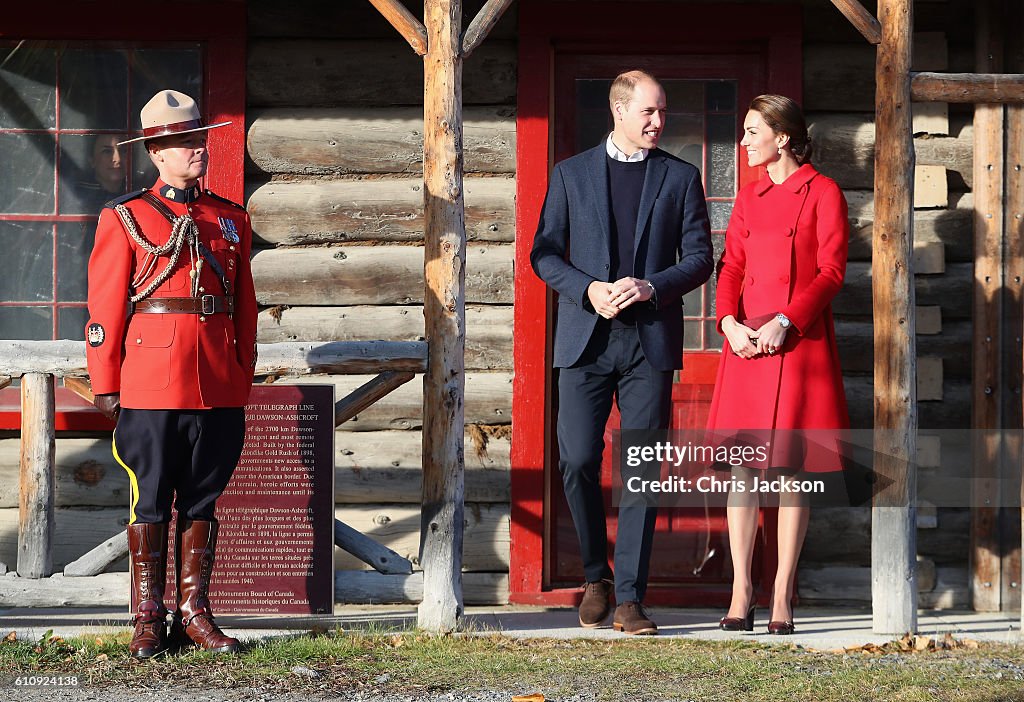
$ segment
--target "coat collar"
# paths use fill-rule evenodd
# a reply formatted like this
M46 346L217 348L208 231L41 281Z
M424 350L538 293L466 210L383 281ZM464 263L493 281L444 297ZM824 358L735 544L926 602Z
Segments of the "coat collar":
M811 164L805 164L801 166L781 184L775 184L766 172L757 183L755 187L755 194L759 196L762 195L773 187L777 185L784 187L794 193L799 193L802 187L810 182L818 173Z
M153 188L161 197L176 203L189 203L193 202L199 198L202 191L198 185L185 189L175 188L163 182L162 179L158 179Z

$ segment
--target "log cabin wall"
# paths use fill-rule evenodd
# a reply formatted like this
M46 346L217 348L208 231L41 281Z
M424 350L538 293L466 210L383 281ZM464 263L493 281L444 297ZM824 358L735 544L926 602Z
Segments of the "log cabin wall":
M307 0L289 4L250 0L246 201L259 248L252 261L260 305L258 341L315 340L423 339L423 214L422 209L423 61L369 3ZM516 67L515 12L510 12L464 65L464 129L467 250L466 291L465 585L467 603L506 601L509 558L509 441L511 414ZM336 434L336 496L338 518L410 559L418 570L422 382L417 377L342 426ZM339 398L372 376L331 377ZM363 572L366 565L336 548L336 568ZM364 592L354 579L354 597L380 601L384 591ZM466 1L463 14L466 25L475 16L483 1ZM405 2L416 17L424 15L421 0Z
M249 29L246 190L258 246L252 262L260 301L259 341L422 339L422 62L368 2L249 0ZM506 602L509 555L509 439L511 416L516 57L516 14L514 6L465 65L465 186L467 238L466 441L466 603ZM931 494L943 472L969 465L970 451L951 431L970 427L973 249L971 106L914 104L917 160L914 267L917 277L920 425L919 585L921 607L968 607L969 509L943 506L949 495ZM875 51L826 0L804 0L804 105L810 119L818 169L837 180L849 200L852 238L846 286L833 305L853 426L868 429L872 415L871 238ZM336 431L336 496L338 518L415 561L419 538L421 383L417 378ZM128 478L110 459L109 437L60 436L57 441L57 518L54 559L56 570L125 527ZM803 602L868 604L870 600L870 511L866 508L814 509L801 564L799 589ZM917 1L915 70L974 71L973 9L970 0ZM0 562L14 564L17 545L18 438L0 438ZM371 376L333 376L339 399ZM336 549L336 567L361 572L366 566ZM483 0L465 0L464 22L474 17ZM420 0L405 0L416 16L423 16Z

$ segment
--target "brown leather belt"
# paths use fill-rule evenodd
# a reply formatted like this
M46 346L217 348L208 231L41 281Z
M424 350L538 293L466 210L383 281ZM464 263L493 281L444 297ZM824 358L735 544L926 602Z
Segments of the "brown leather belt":
M133 311L137 313L176 314L197 314L202 315L233 312L233 296L226 297L210 295L204 295L199 297L171 297L149 298L135 303Z

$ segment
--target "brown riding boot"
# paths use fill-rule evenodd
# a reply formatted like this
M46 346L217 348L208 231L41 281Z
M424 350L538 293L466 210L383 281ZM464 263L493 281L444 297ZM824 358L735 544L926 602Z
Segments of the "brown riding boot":
M134 630L129 649L132 656L139 659L147 659L166 651L168 643L165 618L167 614L164 602L166 580L167 538L167 523L150 524L132 524L127 527L127 531L131 561L131 579L137 610L133 620Z
M208 593L214 561L217 526L216 521L193 521L179 517L176 533L175 546L178 598L178 609L174 614L171 637L181 646L195 645L212 652L237 653L240 649L239 641L224 634L215 623L208 598Z

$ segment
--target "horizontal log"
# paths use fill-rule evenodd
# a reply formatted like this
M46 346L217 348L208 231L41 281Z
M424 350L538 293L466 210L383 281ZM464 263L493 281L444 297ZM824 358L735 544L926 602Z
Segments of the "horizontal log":
M131 589L129 573L125 572L105 573L89 577L69 578L61 574L39 579L31 579L19 577L0 577L0 607L54 608L59 607L128 607Z
M280 307L262 311L258 319L258 340L263 343L286 341L326 341L330 340L355 341L382 339L401 341L422 341L424 337L423 307L418 306L353 306L349 307ZM466 311L465 365L468 370L512 370L513 310L512 306L468 305Z
M422 302L424 291L424 249L416 246L346 246L340 247L259 251L253 258L252 267L259 303L266 305L408 304ZM468 245L465 278L466 303L511 303L513 291L513 245Z
M388 178L383 180L351 180L272 182L258 187L248 199L248 209L252 219L254 234L261 243L273 245L301 245L366 241L396 242L423 241L424 231L422 180ZM507 178L466 178L464 182L466 233L469 241L512 242L515 234L515 181Z
M422 427L422 381L415 380L400 387L339 427L340 431L366 431L418 429ZM507 424L511 423L512 374L504 372L468 372L465 379L465 424ZM374 377L367 375L346 375L297 380L285 378L280 381L286 383L298 382L333 383L335 387L335 397L343 397L353 390Z
M927 356L942 358L944 366L944 373L947 377L967 379L971 379L971 361L970 354L965 354L964 349L970 347L972 336L972 324L968 319L947 323L940 334L923 336L919 334L917 338L917 351L919 357ZM837 320L835 324L837 344L839 349L841 366L846 373L873 373L873 326L870 322L860 321Z
M810 604L839 603L862 604L871 602L871 568L867 566L838 566L830 565L802 565L798 571L798 587L801 601ZM918 607L925 609L963 608L969 604L966 576L966 568L933 567L934 572L918 579ZM929 566L918 563L918 571L927 570ZM931 589L924 589L925 585L931 585Z
M380 174L418 174L422 172L423 134L423 109L398 107L373 109L333 108L271 108L250 111L246 145L253 173L311 175ZM464 112L463 145L466 173L515 174L515 107L468 107Z
M363 505L343 505L336 509L336 518L406 558L419 570L420 526L420 505L367 504ZM466 503L465 508L463 571L507 571L509 563L509 505L505 503ZM341 570L365 570L368 565L335 547L335 568Z
M335 432L335 501L340 504L363 503L402 503L419 504L422 496L422 435L420 431L382 431L378 432ZM465 502L510 502L510 444L507 438L487 438L482 431L470 429L464 440L465 472ZM485 445L480 437L486 438Z
M334 542L337 547L354 556L378 572L385 574L410 574L414 571L410 562L396 553L346 524L336 519L334 525Z
M335 575L335 601L346 604L418 604L423 600L423 575L421 571L408 575L385 575L372 571L352 571L338 570ZM464 605L508 605L508 574L503 572L463 572L461 579Z
M972 263L948 263L944 274L935 276L919 275L915 276L916 305L941 306L943 320L970 319L974 280ZM840 315L861 315L870 314L872 303L871 264L862 262L850 262L847 267L844 286L833 301L833 310Z
M260 38L290 37L300 39L316 38L377 39L395 39L395 30L369 2L338 2L334 0L301 0L287 4L268 0L250 0L247 4L248 31L249 37ZM508 12L502 17L489 36L511 39L516 35L516 12ZM463 22L466 26L484 4L486 0L463 0ZM411 10L414 15L422 19L423 0L403 0L403 4Z
M991 103L1014 104L1024 103L1024 74L941 73L929 72L911 73L911 96L914 101L980 104Z
M334 41L313 39L298 41L262 39L249 42L246 90L248 104L255 107L274 106L371 106L418 105L423 103L423 62L404 42L397 38L389 41L356 40ZM463 67L463 100L465 105L512 105L516 100L516 46L511 41L491 41L482 46Z
M806 111L824 111L845 112L854 111L873 112L875 107L875 68L876 48L864 41L854 44L839 44L833 43L805 44L803 48L803 106Z
M971 385L968 380L957 378L946 378L943 383L943 401L919 402L917 406L920 428L925 429L934 429L961 430L970 427ZM872 428L875 397L872 377L860 375L845 375L844 382L851 424L854 429Z
M79 558L64 567L64 575L70 577L85 577L98 575L114 564L128 556L129 550L127 532L125 531L114 535Z
M813 114L808 116L809 129L814 145L813 159L816 167L824 174L834 179L843 189L874 189L874 159L875 129L872 114ZM941 166L956 173L969 188L973 182L973 128L969 125L959 130L959 134L948 136L921 136L913 139L917 166Z
M259 375L278 374L304 375L318 373L357 373L386 370L423 372L426 361L426 344L422 342L394 341L338 341L334 342L284 342L258 345L258 360L255 373ZM85 342L62 340L46 341L0 340L0 370L12 376L20 376L26 373L48 373L59 377L72 376L84 376L86 372Z
M128 510L124 507L96 509L55 509L55 529L52 555L54 572L60 572L67 565L109 538L124 530L127 523ZM0 512L0 561L15 565L18 545L18 508L2 508ZM127 561L123 561L110 570L121 570L127 567Z
M340 503L419 503L421 499L421 433L417 431L395 431L363 432L337 431L335 435L335 500ZM129 500L129 483L127 474L113 459L109 437L92 439L58 437L56 441L56 507L100 507L125 508ZM509 502L509 439L489 436L472 427L465 437L465 499L469 502ZM0 508L17 508L19 439L1 439L0 444Z
M914 247L942 244L946 262L974 262L973 209L962 205L948 209L914 211ZM872 191L848 190L844 193L848 203L851 228L850 237L849 257L851 261L870 261L874 219Z

